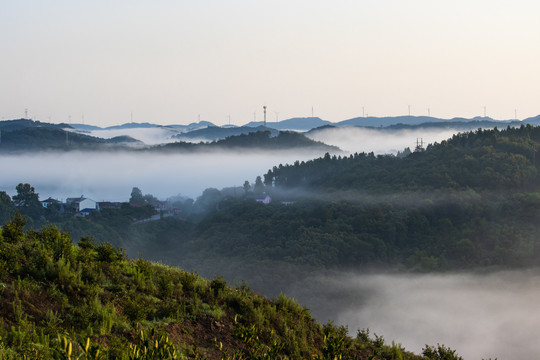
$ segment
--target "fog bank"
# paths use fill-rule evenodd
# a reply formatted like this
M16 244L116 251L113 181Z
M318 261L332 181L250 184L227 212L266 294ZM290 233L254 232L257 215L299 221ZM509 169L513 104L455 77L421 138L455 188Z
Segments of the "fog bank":
M177 130L165 127L155 127L153 128L133 128L111 129L107 129L93 130L86 132L89 135L96 137L107 139L119 136L129 136L140 141L141 141L147 145L154 145L176 141L171 137L181 132Z
M307 160L325 155L320 152L277 151L267 152L249 150L245 152L229 151L176 154L133 152L84 152L50 153L11 155L0 155L0 163L5 170L0 178L0 191L5 191L11 195L15 195L15 188L18 183L28 183L35 187L42 201L50 196L59 199L83 195L96 201L128 201L133 187L138 187L146 194L151 194L161 199L180 194L194 198L200 195L204 189L211 187L218 188L233 186L242 186L245 180L254 183L256 176L261 176L274 166L293 162L297 160Z
M373 129L357 127L342 127L338 128L329 128L308 133L305 135L313 140L324 142L329 145L339 146L342 150L352 153L373 152L376 154L395 154L399 151L403 151L408 146L412 152L415 148L417 139L423 139L424 145L448 139L460 131L455 129L419 129L401 130Z
M360 275L348 274L315 278L303 282L302 286L289 289L287 295L292 296L312 310L313 314L323 322L332 319L338 324L347 325L352 336L356 336L357 329L369 328L371 333L382 335L388 343L394 340L415 353L420 353L425 344L434 345L440 343L455 349L465 359L525 359L540 358L540 349L537 343L537 336L540 332L540 307L537 302L540 297L540 270L500 272L482 275L464 274L438 275Z

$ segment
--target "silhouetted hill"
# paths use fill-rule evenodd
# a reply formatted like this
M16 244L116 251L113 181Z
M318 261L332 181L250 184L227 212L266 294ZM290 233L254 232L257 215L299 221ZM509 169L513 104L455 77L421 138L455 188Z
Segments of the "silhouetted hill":
M167 127L181 130L186 132L187 131L191 131L208 127L217 126L212 123L207 121L199 121L201 122L197 122L191 123L187 125L175 125L177 124L163 126Z
M386 127L394 125L418 125L426 123L434 124L438 123L445 124L458 124L464 122L478 122L491 123L495 126L505 126L512 121L503 121L495 120L489 117L476 117L471 119L461 118L444 119L424 116L397 116L395 117L358 117L336 123L336 126L352 126L375 127Z
M142 142L127 136L121 136L110 139L103 139L71 131L67 131L59 127L28 127L10 131L2 131L2 135L0 145L0 152L8 152L12 151L21 152L27 152L43 150L60 150L64 151L73 150L107 150L123 148L128 144L132 145L137 144L142 145Z
M289 131L282 131L276 136L271 136L271 132L267 130L232 136L226 138L208 143L199 143L197 144L185 142L179 142L160 145L149 148L149 150L156 151L195 151L221 149L253 149L276 150L303 149L307 149L328 152L340 152L338 147L332 146L316 141L312 140L301 134Z
M28 119L17 119L11 120L0 121L0 130L7 131L11 131L24 129L31 128L39 128L56 129L69 128L70 126L65 124L61 124L57 125Z
M111 130L116 129L124 129L143 128L153 128L158 127L161 125L157 125L148 123L137 123L131 122L133 123L126 123L121 125L106 127L105 129Z
M325 125L332 124L331 122L323 120L317 117L307 117L305 118L293 118L284 120L277 122L269 122L267 121L266 125L271 128L281 130L298 130L302 131L309 130L313 128L318 127ZM259 121L257 122L251 122L245 125L249 127L256 127L263 126L264 122Z
M212 141L217 140L224 139L228 137L268 130L271 132L271 136L275 136L280 132L273 129L268 128L264 128L264 126L252 127L245 126L241 127L224 127L208 126L208 127L187 132L173 136L172 138L182 141L198 140L201 141Z
M88 131L99 130L103 130L103 128L96 126L84 124L70 124L70 126L74 129L81 131Z
M540 115L537 115L537 116L524 119L523 122L523 123L527 124L536 125L540 125Z

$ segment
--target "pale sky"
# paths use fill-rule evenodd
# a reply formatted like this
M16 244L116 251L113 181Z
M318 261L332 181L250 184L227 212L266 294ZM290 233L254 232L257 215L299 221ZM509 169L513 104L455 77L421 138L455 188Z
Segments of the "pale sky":
M310 116L313 107L314 115L330 121L340 121L365 114L372 116L406 116L410 104L412 115L430 115L444 118L482 116L485 105L487 115L497 119L524 118L540 114L540 0L459 0L447 1L425 0L227 0L161 0L153 1L131 0L0 0L0 117L5 120L23 117L27 108L29 118L56 123L67 122L106 126L132 121L162 124L185 124L202 119L221 125L229 123L240 125L256 119L262 120L262 105L268 106L268 121Z

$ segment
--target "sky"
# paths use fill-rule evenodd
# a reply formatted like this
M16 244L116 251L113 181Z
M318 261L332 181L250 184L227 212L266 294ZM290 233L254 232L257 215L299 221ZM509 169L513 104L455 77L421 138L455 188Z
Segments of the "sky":
M443 118L483 116L484 112L495 119L521 119L540 114L540 40L540 2L536 0L458 0L447 2L428 0L228 0L159 0L155 1L129 0L61 0L0 0L0 118L4 120L25 117L55 123L82 123L99 126L110 126L132 121L162 124L184 124L204 120L220 125L240 125L263 118L263 105L267 106L268 121L315 115L329 121L339 121L359 116L391 116L408 115L430 115Z

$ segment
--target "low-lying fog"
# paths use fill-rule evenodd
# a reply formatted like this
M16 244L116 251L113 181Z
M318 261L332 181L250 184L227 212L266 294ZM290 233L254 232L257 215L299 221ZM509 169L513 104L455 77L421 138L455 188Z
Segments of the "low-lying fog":
M42 200L50 196L60 199L83 195L97 201L128 201L132 187L138 187L146 194L151 194L161 199L179 194L194 198L200 195L204 189L211 187L220 189L224 187L241 186L247 180L253 183L257 176L261 176L274 166L281 164L292 164L295 160L304 161L323 156L322 152L272 151L265 152L248 150L244 152L222 151L218 153L163 154L159 153L131 153L125 152L103 153L90 152L48 153L17 155L0 155L0 161L5 169L12 169L3 173L0 179L0 190L6 191L12 196L15 192L15 186L22 181L34 185ZM448 130L431 132L407 130L399 132L357 128L336 128L315 133L310 137L350 152L374 152L378 154L396 153L407 147L413 148L417 137L423 137L424 142L442 141L458 131ZM97 130L92 135L108 138L127 134L150 145L170 141L171 129L163 128L137 129Z
M426 344L431 345L442 344L456 350L465 359L540 359L538 336L540 332L540 270L499 272L481 275L463 274L437 275L365 275L343 274L304 281L300 287L291 288L287 294L292 296L312 310L313 314L323 322L333 319L336 324L347 325L352 336L356 336L356 330L369 328L371 336L375 333L383 336L389 344L393 339L409 350L419 354Z
M376 129L356 127L336 127L304 134L311 139L340 147L344 151L352 153L357 152L373 152L376 154L395 154L399 151L403 151L408 146L412 151L416 145L416 139L423 139L425 146L429 143L438 142L450 138L454 134L458 133L460 130L439 128L429 129L422 129L416 128L405 130L389 130L384 128ZM109 139L113 137L125 135L130 136L149 145L178 141L170 137L181 132L176 129L164 127L154 128L112 129L93 130L87 133L93 136ZM193 139L189 142L197 142L202 141L199 139Z
M332 128L306 133L306 136L314 140L323 142L329 145L334 145L339 147L343 150L351 153L372 152L376 154L395 154L399 151L403 151L408 146L412 152L414 150L417 140L423 139L424 146L430 143L440 142L449 138L460 131L453 129L420 129L402 130L374 129L355 127L342 127L340 128Z
M133 187L139 187L144 194L152 194L161 200L179 194L193 198L200 196L204 189L212 187L220 189L225 187L242 186L246 179L254 184L256 176L261 176L274 166L324 156L319 152L289 152L285 151L257 152L252 151L240 152L229 152L174 154L115 152L87 152L47 153L16 155L0 155L0 162L5 170L0 177L0 190L14 196L16 185L22 182L31 184L40 195L40 199L44 200L50 196L61 200L67 197L77 197L83 195L96 201L128 201Z
M154 145L172 142L177 141L171 138L172 136L181 133L178 130L165 127L156 127L154 128L143 128L121 129L106 129L92 130L85 133L91 136L107 139L119 136L129 136L143 142L148 145Z

